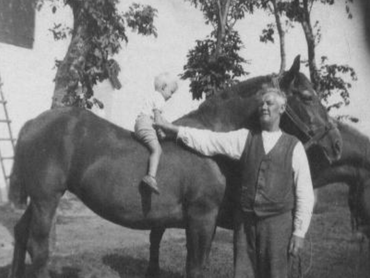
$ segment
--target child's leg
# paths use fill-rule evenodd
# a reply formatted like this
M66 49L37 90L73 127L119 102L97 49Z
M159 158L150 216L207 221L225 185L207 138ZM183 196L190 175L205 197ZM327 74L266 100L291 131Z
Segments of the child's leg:
M152 126L153 122L151 118L145 115L140 115L136 121L135 128L135 134L139 140L140 140L148 147L150 152L148 173L143 177L142 182L150 188L154 193L159 194L159 192L155 178L157 171L162 150L157 137L156 132Z
M152 141L148 143L148 146L150 151L149 164L148 175L149 175L155 178L156 176L159 163L161 154L162 153L162 149L158 140L152 140Z

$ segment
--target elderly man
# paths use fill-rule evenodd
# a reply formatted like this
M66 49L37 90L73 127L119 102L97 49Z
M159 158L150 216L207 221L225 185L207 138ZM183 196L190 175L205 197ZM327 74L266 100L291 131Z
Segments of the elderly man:
M242 175L238 203L235 210L234 248L235 256L234 260L235 268L234 277L257 278L287 278L289 255L295 256L303 248L305 235L310 224L314 200L312 183L307 158L302 144L296 138L281 131L279 126L281 115L285 112L286 99L285 94L275 89L263 89L258 94L260 101L259 112L260 130L255 131L243 129L226 133L220 133L192 128L175 126L169 123L160 123L156 125L169 135L174 135L188 146L207 156L221 154L240 161L242 168Z

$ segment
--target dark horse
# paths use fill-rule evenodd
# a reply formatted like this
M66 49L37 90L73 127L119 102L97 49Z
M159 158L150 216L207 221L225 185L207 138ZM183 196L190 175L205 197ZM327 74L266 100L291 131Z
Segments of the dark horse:
M343 145L341 158L330 165L321 162L320 155L316 156L308 153L310 161L312 175L315 187L318 188L331 183L342 182L346 183L349 187L349 205L352 216L352 224L354 229L358 230L370 239L370 142L369 138L352 127L344 123L337 122L337 126L341 134Z
M163 147L163 154L158 173L158 181L161 191L161 196L155 196L138 186L141 178L146 171L148 151L133 138L133 134L85 110L69 108L62 108L45 112L36 118L26 123L20 133L16 148L9 195L10 200L17 205L25 202L25 196L30 197L30 203L15 228L14 234L15 238L14 256L9 278L22 277L24 273L26 250L31 255L33 275L38 278L50 277L47 268L49 253L49 236L53 218L60 199L67 190L75 194L93 211L104 218L120 225L135 229L152 229L154 234L167 228L185 228L187 242L186 277L203 277L206 264L216 226L216 222L226 187L227 172L223 173L223 168L213 160L196 154L180 147L175 142L164 142ZM300 60L296 59L291 69L281 77L271 76L260 77L245 81L219 94L207 101L196 111L183 118L179 123L221 131L233 130L253 126L257 105L255 94L262 86L279 87L286 92L288 99L288 116L283 120L286 131L296 135L309 145L319 145L330 160L334 161L339 158L341 149L341 139L338 131L328 117L325 109L320 103L307 78L299 72Z

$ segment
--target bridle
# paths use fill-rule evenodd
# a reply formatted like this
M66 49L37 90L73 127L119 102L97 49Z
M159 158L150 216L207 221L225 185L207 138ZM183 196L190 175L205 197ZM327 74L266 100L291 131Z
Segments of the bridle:
M314 129L310 127L303 121L299 117L287 102L286 107L285 113L300 131L304 134L307 139L308 140L302 143L307 151L311 146L316 144L332 130L336 128L336 126L333 122L329 122L327 125ZM272 84L276 89L280 90L280 83L281 75L276 75L272 77Z

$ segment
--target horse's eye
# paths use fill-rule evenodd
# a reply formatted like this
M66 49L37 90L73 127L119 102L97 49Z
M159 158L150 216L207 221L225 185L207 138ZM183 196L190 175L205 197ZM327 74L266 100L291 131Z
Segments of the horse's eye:
M309 102L313 100L313 95L308 91L306 90L301 93L301 97L303 101Z

